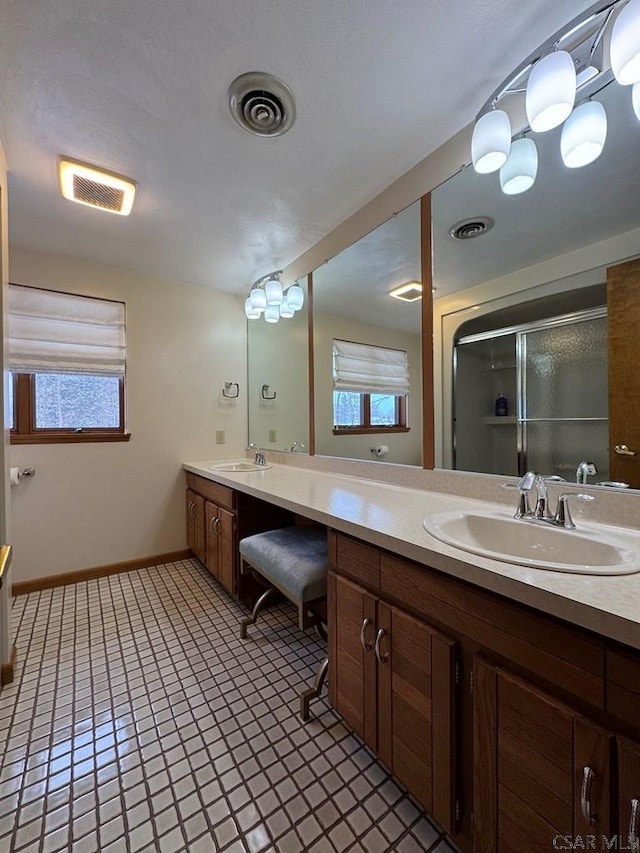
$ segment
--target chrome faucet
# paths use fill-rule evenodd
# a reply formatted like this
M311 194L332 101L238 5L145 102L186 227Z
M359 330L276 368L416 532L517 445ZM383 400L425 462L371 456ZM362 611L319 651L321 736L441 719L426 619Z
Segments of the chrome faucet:
M588 483L588 476L597 474L599 472L594 462L582 461L578 465L576 471L576 483L584 485Z
M552 515L549 508L547 481L562 481L561 478L552 477L546 478L532 471L526 473L515 487L519 492L519 498L514 518L527 520L531 522L550 524L566 529L575 529L576 526L572 519L568 502L570 498L587 502L593 500L592 495L564 493L559 496L556 512ZM531 510L530 495L532 488L535 488L537 497L535 507ZM514 487L510 484L506 484L510 488Z
M299 441L294 441L290 449L290 452L301 452L306 449L306 448L303 442Z
M264 451L259 448L254 442L250 442L244 450L248 451L252 450L255 451L254 464L261 466L266 466L266 459Z

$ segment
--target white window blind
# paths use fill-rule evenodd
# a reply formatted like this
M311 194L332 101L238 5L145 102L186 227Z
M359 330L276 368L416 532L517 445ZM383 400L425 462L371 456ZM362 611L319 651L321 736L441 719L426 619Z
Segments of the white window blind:
M333 366L334 390L340 390L364 393L406 395L409 391L409 372L407 355L405 351L333 339Z
M125 372L125 309L124 303L74 295L11 284L9 288L8 349L8 367L12 372L88 374L122 376Z

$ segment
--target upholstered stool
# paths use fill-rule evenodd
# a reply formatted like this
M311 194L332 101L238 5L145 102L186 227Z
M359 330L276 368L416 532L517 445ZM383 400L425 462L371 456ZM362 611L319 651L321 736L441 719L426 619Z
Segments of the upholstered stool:
M247 639L247 626L255 624L260 610L276 590L296 605L298 612L298 625L303 630L314 624L324 636L318 606L326 599L327 557L327 538L325 529L307 526L297 526L278 529L246 537L239 542L242 572L253 571L267 587L266 591L258 598L249 617L240 622L240 638ZM308 720L310 700L320 695L328 667L328 658L324 659L316 676L314 686L300 693L300 713L303 720Z

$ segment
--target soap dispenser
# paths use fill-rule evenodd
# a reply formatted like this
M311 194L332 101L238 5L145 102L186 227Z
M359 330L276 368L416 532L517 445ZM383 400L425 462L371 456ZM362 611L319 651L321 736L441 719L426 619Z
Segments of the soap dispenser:
M508 416L508 402L506 397L500 392L495 402L495 417L504 417Z

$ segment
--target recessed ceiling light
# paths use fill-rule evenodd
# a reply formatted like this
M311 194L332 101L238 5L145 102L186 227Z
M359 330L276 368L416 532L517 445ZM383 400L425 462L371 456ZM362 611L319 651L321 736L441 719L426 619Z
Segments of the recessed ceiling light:
M409 282L398 287L389 292L389 295L400 300L408 302L413 302L422 298L422 284L414 281L415 282Z
M120 215L129 215L134 201L136 185L134 181L123 176L68 158L61 158L59 162L59 179L61 194L68 200Z

